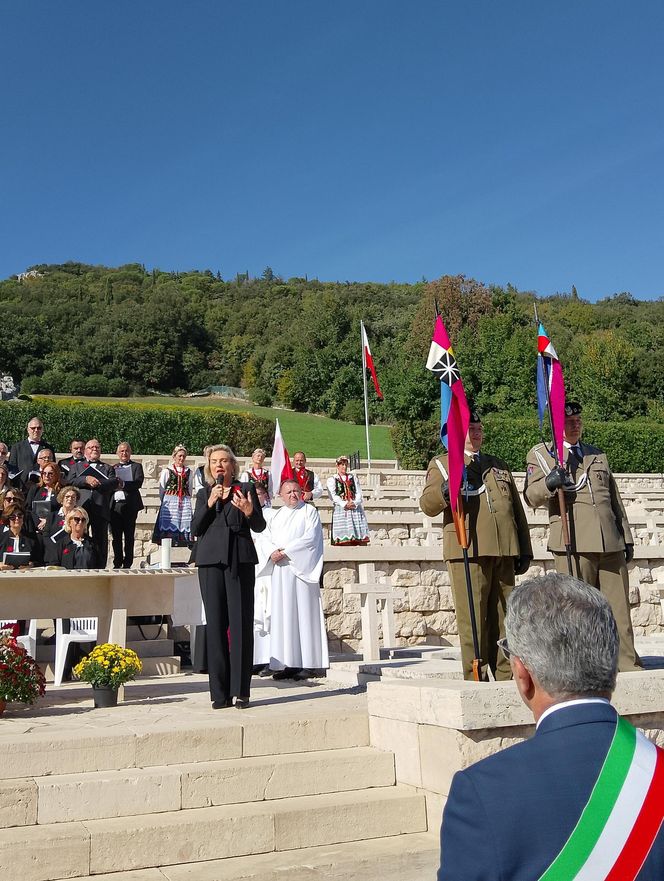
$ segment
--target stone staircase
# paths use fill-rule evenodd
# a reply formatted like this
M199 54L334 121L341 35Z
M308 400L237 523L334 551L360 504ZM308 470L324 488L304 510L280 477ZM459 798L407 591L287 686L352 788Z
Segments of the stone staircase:
M0 867L24 881L112 875L118 881L164 879L294 878L343 877L359 879L397 878L424 881L436 869L437 837L427 832L425 797L413 788L395 783L394 754L370 748L367 713L356 711L316 713L300 717L273 709L269 716L230 709L207 721L115 727L114 711L95 711L96 731L59 730L0 735L0 757L4 775L0 791Z

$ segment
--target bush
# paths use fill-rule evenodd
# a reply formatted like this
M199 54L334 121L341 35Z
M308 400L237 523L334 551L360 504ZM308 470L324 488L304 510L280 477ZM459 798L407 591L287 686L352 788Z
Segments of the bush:
M248 391L249 399L255 404L259 406L270 407L273 402L273 396L265 387L255 386Z
M365 423L364 405L362 401L356 400L349 400L343 407L340 414L340 418L344 421L353 423L357 425L361 425Z
M659 473L664 459L664 425L644 420L634 420L622 422L603 422L586 420L584 424L583 441L598 447L606 453L611 469L617 473ZM528 451L542 440L537 418L515 418L489 413L483 420L485 440L482 449L506 461L513 471L524 471ZM392 428L392 440L396 455L403 468L426 468L429 460L442 450L438 437L439 425L437 420L424 422L399 423ZM548 443L548 430L545 435Z
M67 450L72 437L99 438L103 451L109 452L115 449L120 440L128 440L138 455L153 455L168 453L176 443L183 443L192 454L199 454L205 445L222 442L229 444L237 455L247 456L258 446L271 450L274 433L274 423L266 419L243 413L230 412L216 407L185 407L145 404L67 401L54 401L36 398L29 402L0 402L0 438L10 443L25 437L25 427L31 417L39 417L45 424L45 438L59 451Z

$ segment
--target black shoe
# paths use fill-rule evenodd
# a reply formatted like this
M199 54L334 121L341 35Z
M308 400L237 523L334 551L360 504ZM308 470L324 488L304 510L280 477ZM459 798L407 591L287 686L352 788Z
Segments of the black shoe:
M294 675L297 671L297 669L291 668L286 667L285 669L276 671L271 675L274 680L281 680L292 679Z
M263 671L267 668L268 665L264 664L257 664L259 665L254 665L252 668L252 675L261 675Z
M295 673L292 678L296 681L303 681L314 677L314 671L307 668L303 668Z
M250 703L250 699L248 698L237 697L235 701L235 709L247 709Z
M212 701L212 709L219 709L228 708L233 706L233 702L230 698L224 701Z
M268 665L262 669L258 675L261 678L265 678L272 677L275 671L271 670Z

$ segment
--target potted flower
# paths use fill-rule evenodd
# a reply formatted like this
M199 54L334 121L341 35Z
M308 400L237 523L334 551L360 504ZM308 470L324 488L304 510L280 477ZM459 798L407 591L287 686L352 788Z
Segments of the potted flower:
M8 631L0 631L0 715L4 710L7 703L12 701L32 704L39 697L44 695L45 689L45 678L38 664Z
M134 678L142 669L141 661L134 651L114 644L107 643L96 647L75 666L73 672L77 679L88 682L93 686L94 707L108 707L117 705L118 688Z

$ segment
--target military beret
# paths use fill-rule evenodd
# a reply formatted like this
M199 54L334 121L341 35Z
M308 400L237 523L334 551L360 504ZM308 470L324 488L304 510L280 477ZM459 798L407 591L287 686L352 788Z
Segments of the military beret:
M565 405L565 416L568 417L579 415L582 413L582 406L577 402L572 401L568 401Z

